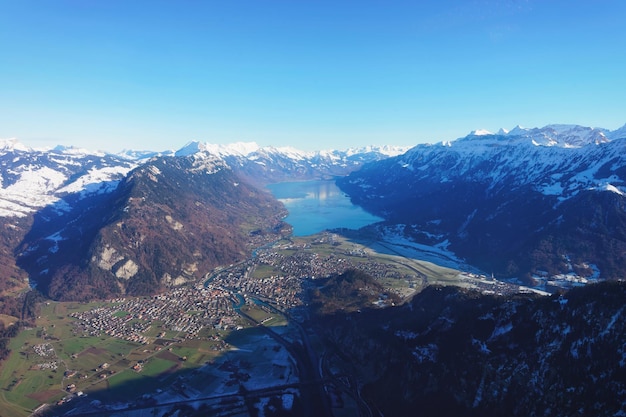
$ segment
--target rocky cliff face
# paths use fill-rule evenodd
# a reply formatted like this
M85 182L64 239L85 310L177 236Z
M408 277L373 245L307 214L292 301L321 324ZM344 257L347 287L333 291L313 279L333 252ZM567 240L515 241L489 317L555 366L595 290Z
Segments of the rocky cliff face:
M364 388L362 394L373 410L380 410L380 415L407 416L461 415L466 416L524 416L621 415L626 411L626 286L622 281L593 285L550 297L523 295L504 297L487 296L451 287L429 287L407 304L400 307L321 317L319 329L357 370Z

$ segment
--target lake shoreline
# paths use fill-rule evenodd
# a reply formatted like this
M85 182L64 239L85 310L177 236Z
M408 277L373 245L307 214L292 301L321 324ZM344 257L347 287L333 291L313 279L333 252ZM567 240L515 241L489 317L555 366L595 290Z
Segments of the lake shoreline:
M284 182L271 184L266 187L274 197L284 204L289 213L284 221L292 226L294 236L307 236L326 230L345 228L356 230L360 228L383 220L382 218L372 215L359 206L353 204L348 196L336 186L335 180L310 180L308 181Z

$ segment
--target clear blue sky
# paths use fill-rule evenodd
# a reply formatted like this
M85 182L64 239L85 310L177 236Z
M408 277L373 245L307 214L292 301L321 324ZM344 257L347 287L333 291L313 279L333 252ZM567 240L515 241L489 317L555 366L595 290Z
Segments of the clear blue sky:
M0 0L0 138L15 137L28 146L71 145L114 152L127 148L160 150L180 148L190 140L215 143L255 141L261 145L292 146L307 150L350 147L371 144L409 145L455 139L474 129L512 128L517 124L532 127L553 123L572 123L617 129L626 122L626 2L622 0L564 0L320 1L222 0L216 1L100 0Z

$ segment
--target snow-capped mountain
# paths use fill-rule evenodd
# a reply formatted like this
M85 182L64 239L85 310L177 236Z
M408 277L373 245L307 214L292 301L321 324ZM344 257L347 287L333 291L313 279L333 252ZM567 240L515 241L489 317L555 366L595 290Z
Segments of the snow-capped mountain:
M80 149L60 146L50 150L41 150L28 148L14 139L0 140L0 217L23 217L60 200L63 196L74 193L88 194L109 192L115 188L119 182L138 163L112 155Z
M201 153L215 155L225 160L234 171L249 181L259 185L275 182L327 178L345 175L360 168L363 163L380 160L403 153L409 148L405 147L383 146L369 146L361 148L353 148L345 150L308 151L302 151L292 147L261 147L253 142L241 142L225 145L210 144L193 141L174 153L177 157Z
M59 213L52 204L36 213L33 225L18 248L17 263L46 294L54 299L79 300L114 297L123 294L137 295L154 293L168 286L180 285L190 280L196 280L216 266L236 262L246 255L249 230L261 230L266 234L276 229L284 212L270 194L244 182L218 157L198 154L184 157L164 157L154 158L132 170L112 192L70 201L71 209Z
M205 152L222 157L230 157L234 156L254 158L255 154L280 154L296 159L306 160L314 158L318 156L327 157L334 156L335 159L342 159L361 155L396 156L406 152L408 147L386 145L382 146L368 146L343 150L302 151L293 147L262 147L254 142L239 142L228 144L218 144L204 143L197 141L192 141L179 150L175 152L175 156L184 156L200 152Z
M623 151L624 143L617 141L611 144L604 130L565 125L550 125L543 128L525 129L518 126L505 134L499 135L474 133L452 142L444 142L439 145L420 145L398 158L397 163L414 174L418 178L433 178L432 166L442 168L441 163L445 159L446 169L436 171L435 175L442 183L460 179L469 179L475 182L488 183L487 190L493 190L506 185L512 187L530 185L544 194L555 195L562 201L584 190L600 189L621 193L624 177L616 174L615 169L626 164L626 155Z
M128 172L136 166L137 162L110 155L73 148L61 147L45 150L28 148L14 139L0 140L0 215L2 231L0 235L0 290L20 287L28 283L28 275L24 269L16 264L16 254L33 233L47 233L51 242L58 238L62 223L43 224L37 217L38 213L46 209L50 219L59 218L74 210L81 200L97 199L100 195L109 195L118 185Z
M484 137L491 137L496 136L510 138L517 138L531 141L534 145L543 146L578 147L593 143L597 144L608 142L612 137L616 137L620 135L619 130L612 132L607 130L576 125L558 124L554 124L539 128L524 128L519 125L510 130L501 129L495 134L483 129L472 131L465 139L479 136Z
M626 215L622 208L626 203L626 137L624 128L615 131L571 125L549 125L542 128L527 129L519 127L494 134L484 131L475 131L463 138L437 144L419 145L400 156L370 164L338 181L339 185L356 202L394 224L402 224L407 234L430 243L446 244L457 253L487 270L511 277L548 276L575 272L587 276L597 275L597 266L601 277L618 278L626 271L626 258L621 250L626 248Z
M471 263L499 276L546 282L558 275L574 279L621 278L626 268L626 127L614 131L571 125L549 125L542 128L516 128L494 134L480 129L454 141L420 145L408 150L391 147L369 147L339 151L304 152L293 148L261 147L254 143L223 145L192 142L175 152L126 151L119 156L63 147L46 150L29 149L13 139L0 142L0 217L5 219L5 236L0 253L11 277L24 276L25 267L33 278L52 270L70 258L59 257L64 239L71 235L74 247L84 245L81 236L98 236L115 216L132 206L117 192L140 170L158 186L151 196L160 196L171 211L175 201L186 201L184 183L204 178L193 193L206 188L217 196L225 186L206 185L219 177L212 174L229 171L233 182L261 185L273 182L337 177L339 185L359 204L387 220L387 225L422 243L443 245ZM181 166L170 174L178 178L174 184L161 179L160 161L167 166L170 160ZM107 207L117 207L121 212L107 213ZM20 266L15 265L15 253L21 256ZM86 248L102 247L90 241ZM115 276L119 264L109 271ZM163 196L177 194L175 200Z

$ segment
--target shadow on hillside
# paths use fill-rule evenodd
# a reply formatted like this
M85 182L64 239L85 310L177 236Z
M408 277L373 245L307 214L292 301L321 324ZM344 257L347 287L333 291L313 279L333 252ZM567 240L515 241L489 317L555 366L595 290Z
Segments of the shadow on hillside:
M101 228L114 221L119 203L120 191L116 189L119 181L107 181L90 185L86 191L68 194L51 204L38 211L33 217L32 226L16 249L17 265L28 273L32 283L37 285L42 292L47 292L50 277L60 268L65 265L80 265L85 262L85 257L94 239Z

